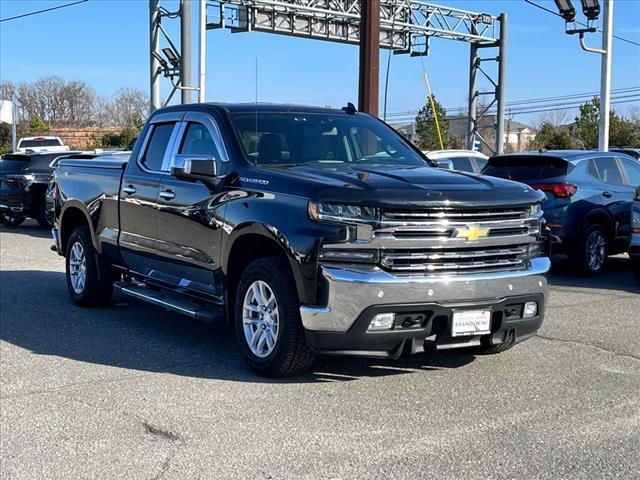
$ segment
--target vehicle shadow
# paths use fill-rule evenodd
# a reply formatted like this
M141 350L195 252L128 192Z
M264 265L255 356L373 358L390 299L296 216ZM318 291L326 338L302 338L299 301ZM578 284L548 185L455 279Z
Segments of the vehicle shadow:
M394 361L335 357L319 357L309 374L297 377L274 380L264 379L250 372L240 356L232 330L223 322L206 324L116 294L108 307L93 309L84 309L76 306L69 298L63 273L39 271L0 271L0 338L4 341L28 350L38 355L55 356L72 360L149 372L163 372L192 377L256 382L296 383L356 380L365 377L408 374L421 370L434 370L463 367L473 361L474 354L462 352L428 352Z
M38 224L35 220L27 219L24 223L18 226L14 226L8 227L9 226L0 225L0 232L7 233L13 233L18 234L25 235L36 238L51 238L51 233L50 229L42 228Z
M592 277L582 276L572 271L567 261L553 265L553 272L549 283L553 286L600 289L622 291L634 293L640 293L640 284L635 277L632 271L630 259L625 255L610 257L607 269L604 274Z

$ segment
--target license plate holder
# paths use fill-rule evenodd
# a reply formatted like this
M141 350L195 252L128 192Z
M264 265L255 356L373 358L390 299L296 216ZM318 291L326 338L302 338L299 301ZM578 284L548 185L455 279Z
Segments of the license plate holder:
M451 332L451 337L471 336L489 334L491 330L491 322L492 310L488 309L482 309L480 310L455 310L452 317Z

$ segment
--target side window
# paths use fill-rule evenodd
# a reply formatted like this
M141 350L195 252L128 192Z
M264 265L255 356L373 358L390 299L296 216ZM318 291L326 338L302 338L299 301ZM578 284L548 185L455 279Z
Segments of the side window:
M621 158L620 160L625 171L628 182L627 181L628 185L636 187L640 186L640 163L631 160L626 158Z
M479 171L482 171L487 164L488 162L488 160L484 158L480 157L475 157L475 160L478 167Z
M473 172L473 167L470 157L455 157L451 158L455 170L463 171L468 172Z
M621 172L615 158L613 157L600 157L595 159L595 164L598 171L600 180L606 183L616 185L622 185L624 184Z
M187 154L207 156L213 157L216 160L220 160L220 156L209 130L203 125L199 123L189 123L182 141L179 154Z
M601 179L599 174L598 169L593 159L590 159L588 163L587 173L591 176L599 180Z
M160 171L162 167L163 161L171 135L175 126L175 123L162 123L153 125L153 129L141 162L143 166L150 170L156 171Z

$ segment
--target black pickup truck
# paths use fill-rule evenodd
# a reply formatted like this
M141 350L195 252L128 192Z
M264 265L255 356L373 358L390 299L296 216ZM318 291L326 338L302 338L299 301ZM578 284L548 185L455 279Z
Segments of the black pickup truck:
M67 288L76 304L87 307L108 303L114 286L124 294L206 321L224 317L235 329L239 346L250 367L262 375L278 376L300 373L309 367L315 353L396 358L404 352L421 353L429 336L438 348L472 347L483 353L498 353L534 335L543 321L550 263L546 253L540 204L544 195L520 183L435 168L419 151L383 122L350 106L340 110L292 106L201 104L169 107L151 114L128 161L118 157L62 162L56 171L54 249L66 258Z

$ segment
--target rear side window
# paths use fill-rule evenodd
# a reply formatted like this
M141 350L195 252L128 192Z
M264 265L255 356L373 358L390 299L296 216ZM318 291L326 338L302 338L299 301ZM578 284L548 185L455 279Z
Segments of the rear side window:
M179 153L180 154L186 154L208 156L213 158L219 160L220 156L213 140L213 139L208 130L204 125L197 123L190 123L187 128Z
M620 158L621 162L626 174L627 180L628 185L636 187L640 186L640 163L634 161L626 158Z
M473 166L470 158L466 157L456 157L450 159L453 163L453 169L457 170L469 172L473 172Z
M590 164L588 169L588 173L605 183L616 185L623 185L624 183L621 171L615 158L613 157L602 157L590 160Z
M165 153L175 125L175 123L163 123L161 124L155 124L141 162L147 169L155 171L161 171Z
M537 180L565 176L568 172L568 162L562 158L556 157L534 156L510 156L494 157L490 159L482 172L482 174L508 179L519 181Z

